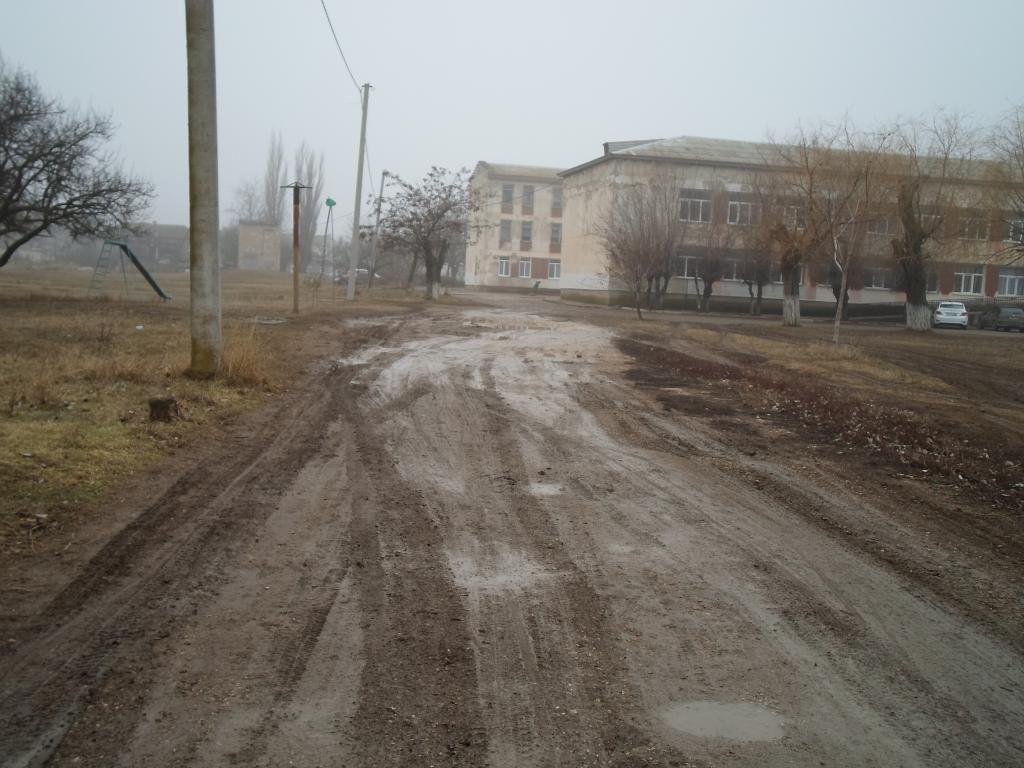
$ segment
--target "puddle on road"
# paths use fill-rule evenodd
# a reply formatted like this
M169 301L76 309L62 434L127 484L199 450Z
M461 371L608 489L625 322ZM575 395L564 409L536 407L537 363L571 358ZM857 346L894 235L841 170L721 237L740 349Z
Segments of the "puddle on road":
M662 709L659 713L661 720L673 729L694 736L716 738L745 742L752 741L768 741L780 739L784 734L784 719L770 709L751 703L724 703L712 701L693 701L673 704Z
M534 483L530 483L530 491L533 495L540 496L553 496L561 494L563 490L562 486L557 484L533 482Z

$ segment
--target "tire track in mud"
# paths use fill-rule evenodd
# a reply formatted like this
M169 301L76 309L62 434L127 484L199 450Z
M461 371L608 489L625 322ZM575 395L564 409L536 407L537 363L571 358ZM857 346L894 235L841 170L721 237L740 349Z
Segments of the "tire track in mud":
M353 427L354 472L363 473L365 493L353 499L352 543L353 577L363 617L364 661L356 710L348 727L348 745L358 766L480 766L486 761L486 738L476 693L476 680L464 605L447 567L440 529L421 493L403 482L372 421L374 414L365 397L345 403L346 416Z
M984 753L984 765L1013 765L1024 744L1015 734L1012 720L1024 714L1019 703L1002 694L1003 706L995 706L977 692L955 691L948 688L957 675L936 675L934 663L928 672L908 652L911 637L894 637L868 612L863 615L857 605L839 607L833 601L842 594L810 585L804 565L794 569L786 559L774 558L750 535L739 535L719 523L713 528L748 558L763 588L772 594L779 615L808 648L816 650L836 678L842 679L873 708L905 713L906 719L897 724L904 737L931 765L955 755L961 761ZM724 443L705 445L704 425L688 416L682 420L695 433L692 442L684 442L675 434L653 423L661 417L641 408L635 413L616 408L610 415L621 434L637 437L645 449L661 452L714 469L708 479L741 495L767 498L774 507L803 520L842 547L896 577L908 593L928 592L928 584L878 551L879 547L864 546L855 532L825 514L830 508L821 492L800 488L823 478L795 482L797 468L759 460L748 460ZM978 650L979 658L973 663L991 666L1006 651L997 645ZM935 609L927 597L918 605L926 614ZM783 477L787 471L794 474L788 483ZM965 750L964 743L975 745Z
M344 391L337 369L313 373L299 393L290 395L252 428L247 419L233 429L224 446L203 455L203 461L181 476L91 559L87 567L21 630L20 650L0 661L0 741L4 746L0 764L13 767L43 765L63 747L73 751L76 740L93 744L102 732L106 757L92 749L83 765L108 763L127 737L137 711L109 710L99 722L81 723L83 711L109 699L119 699L118 687L143 688L156 661L153 655L154 640L167 636L211 594L194 587L193 575L215 569L218 559L230 556L238 538L250 535L274 508L282 491L320 449Z
M540 567L532 582L519 589L481 590L470 596L471 612L478 625L477 648L480 690L491 735L493 764L503 766L531 765L602 766L666 765L686 760L682 754L651 737L645 728L646 717L607 619L611 611L568 554L543 503L530 492L530 480L516 434L524 426L498 392L489 364L482 372L483 389L459 393L467 399L476 398L484 425L482 445L474 446L475 460L485 464L484 469L499 472L502 482L487 501L499 509L485 514L479 536L486 539L487 555L493 556L496 542L502 548L497 554L522 552L528 576L533 562Z

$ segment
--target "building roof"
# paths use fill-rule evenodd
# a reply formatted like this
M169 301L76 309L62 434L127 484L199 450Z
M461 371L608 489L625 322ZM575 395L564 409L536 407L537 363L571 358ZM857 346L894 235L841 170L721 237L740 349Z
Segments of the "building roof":
M767 165L785 165L780 150L796 148L780 144L688 136L642 141L605 142L604 155L561 172L562 178L603 162L617 158L633 158L643 160L716 165L749 168L763 168ZM967 160L958 167L960 177L965 180L986 181L991 179L991 163L984 160ZM922 165L929 159L921 157Z
M481 170L485 170L489 176L518 179L537 180L542 180L550 182L558 182L560 178L560 173L562 169L549 167L493 163L485 161L479 161L473 175Z

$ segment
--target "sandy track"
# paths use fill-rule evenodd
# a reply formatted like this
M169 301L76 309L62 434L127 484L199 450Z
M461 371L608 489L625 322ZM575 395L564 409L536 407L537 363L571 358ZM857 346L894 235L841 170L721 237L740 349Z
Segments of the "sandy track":
M622 378L625 361L607 329L507 310L436 311L390 325L387 338L340 359L255 428L239 434L218 459L188 473L102 550L83 573L22 629L15 649L0 659L0 745L3 765L376 765L607 766L659 765L1008 766L1024 763L1024 666L1012 627L980 620L965 607L975 593L953 584L944 590L892 566L886 547L923 569L936 561L991 581L1001 571L972 548L917 540L915 526L899 522L885 497L853 493L825 467L771 447L771 432L758 435L758 451L741 451L709 421L662 409ZM855 524L874 527L875 550L853 546L840 528Z

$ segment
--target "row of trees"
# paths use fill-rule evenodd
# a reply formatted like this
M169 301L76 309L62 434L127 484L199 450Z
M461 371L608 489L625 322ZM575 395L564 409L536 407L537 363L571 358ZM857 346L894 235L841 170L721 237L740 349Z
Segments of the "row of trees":
M938 112L927 120L909 121L873 131L859 131L847 121L797 131L784 142L770 141L763 156L763 168L751 178L742 228L728 225L725 211L715 211L709 223L687 224L679 209L679 190L688 186L681 175L668 173L644 183L617 187L599 233L608 257L610 275L629 287L638 308L659 306L670 276L686 274L682 254L689 250L701 308L707 309L714 283L721 279L728 256L738 263L735 276L747 284L753 312L758 310L762 291L776 268L783 284L783 323L796 326L800 318L799 291L802 271L810 265L829 275L836 301L836 335L851 285L869 251L866 230L881 219L895 221L887 256L907 297L907 327L920 331L930 328L930 312L926 300L928 263L948 233L947 222L961 209L1010 211L1010 217L1024 218L1024 108L1017 108L983 143L960 116ZM1022 248L1017 240L1008 247Z

